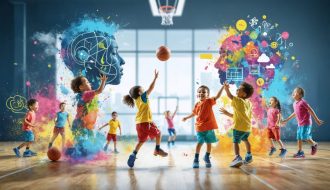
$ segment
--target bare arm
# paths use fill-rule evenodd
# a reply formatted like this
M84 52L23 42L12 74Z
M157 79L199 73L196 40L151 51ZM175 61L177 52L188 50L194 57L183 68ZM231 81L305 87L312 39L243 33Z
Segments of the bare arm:
M105 124L98 129L100 130L109 124L107 123Z
M154 72L154 78L147 91L147 95L151 95L150 94L154 88L156 80L157 80L159 72L156 70Z
M97 95L103 92L106 82L108 78L106 75L101 75L100 77L101 83L99 87L95 92L95 95Z
M219 109L220 113L221 113L229 117L233 118L233 114L229 112L225 109L223 108L221 108Z
M286 123L293 118L296 117L295 113L292 113L290 116L282 121L284 123Z
M176 108L173 114L172 115L172 119L174 117L178 110L178 106L176 106Z
M183 118L183 119L181 120L185 122L186 120L191 118L195 116L194 112L193 114L192 112L191 114Z
M28 121L26 117L24 120L25 123L32 127L37 127L37 125L35 125Z
M233 95L231 93L229 89L229 83L226 81L224 84L224 88L228 97L232 100L233 99Z
M279 126L281 125L281 120L282 116L280 112L277 116L277 118L276 125Z
M321 120L320 120L316 114L315 113L313 109L309 106L307 108L309 112L312 116L316 122L319 126L323 124L325 122Z
M120 125L118 126L120 131L120 137L122 135L121 126Z
M71 127L71 123L70 122L69 115L68 113L67 121L69 125L70 129Z
M216 99L220 98L221 95L223 91L224 87L223 85L222 87L218 92L216 95L217 96L211 97L215 99L213 100L218 100Z

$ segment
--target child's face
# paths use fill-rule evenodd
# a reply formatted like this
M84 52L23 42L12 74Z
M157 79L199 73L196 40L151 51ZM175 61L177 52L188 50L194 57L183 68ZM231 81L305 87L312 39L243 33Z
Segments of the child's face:
M209 94L208 90L204 88L199 88L197 91L197 96L199 99L201 101L207 98L208 98Z
M244 88L241 84L238 89L237 88L236 93L237 97L245 99L244 98L246 97L246 93L244 92Z
M80 91L83 91L81 92L86 91L90 91L91 89L91 85L88 80L87 78L82 78L81 81L82 79L82 83L79 87Z
M118 115L116 114L112 114L112 118L115 119L116 119Z
M270 100L269 105L274 108L276 107L277 103L275 99L274 98L270 98Z
M295 88L292 94L292 98L297 101L298 99L299 101L302 97L302 96L299 89L296 88L296 90Z
M167 111L164 113L165 117L169 117L171 113L170 111Z
M38 102L34 103L32 106L28 107L31 108L29 109L35 112L38 111L39 107Z
M62 112L65 111L66 104L62 104L60 107L60 109Z
M141 96L143 94L144 90L141 86L139 89L139 95Z

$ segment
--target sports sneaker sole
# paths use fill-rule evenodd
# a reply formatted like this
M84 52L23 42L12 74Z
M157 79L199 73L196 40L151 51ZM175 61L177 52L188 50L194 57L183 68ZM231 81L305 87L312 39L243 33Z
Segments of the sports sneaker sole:
M241 162L237 162L235 163L230 165L230 167L233 167L238 168L243 165L243 161L239 161Z

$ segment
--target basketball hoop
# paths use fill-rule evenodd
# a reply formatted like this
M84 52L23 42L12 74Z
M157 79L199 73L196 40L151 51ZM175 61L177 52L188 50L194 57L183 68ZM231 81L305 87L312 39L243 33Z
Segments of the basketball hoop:
M161 25L168 26L173 25L173 18L175 11L175 7L173 6L160 6L159 9L160 17L161 15L162 19Z

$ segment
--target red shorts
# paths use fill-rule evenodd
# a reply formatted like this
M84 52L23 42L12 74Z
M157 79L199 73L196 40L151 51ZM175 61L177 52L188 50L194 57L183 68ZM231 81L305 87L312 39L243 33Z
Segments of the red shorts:
M276 127L274 128L268 128L268 135L270 139L273 139L277 141L280 140L280 128Z
M54 135L58 135L59 134L64 135L65 132L64 127L56 127L55 125L53 132Z
M157 127L153 122L149 123L150 122L144 122L146 123L142 123L136 124L136 128L138 136L139 143L140 142L144 142L148 140L148 136L151 139L153 139L160 136L161 134L160 130Z
M107 141L109 141L113 140L114 142L117 141L116 136L116 134L112 134L108 133L107 137Z

